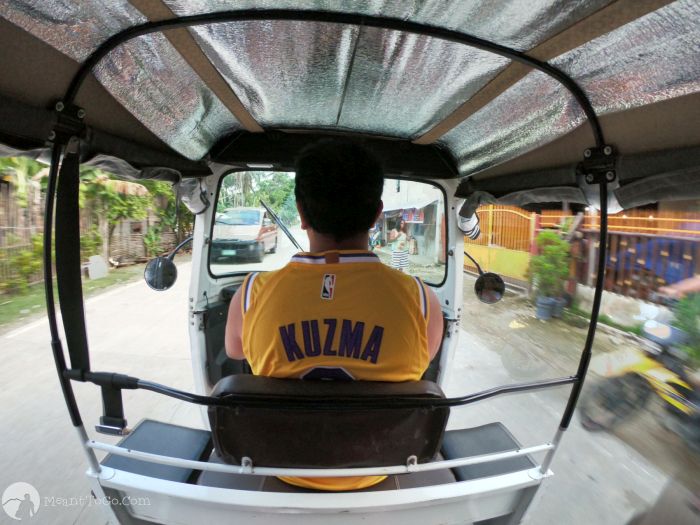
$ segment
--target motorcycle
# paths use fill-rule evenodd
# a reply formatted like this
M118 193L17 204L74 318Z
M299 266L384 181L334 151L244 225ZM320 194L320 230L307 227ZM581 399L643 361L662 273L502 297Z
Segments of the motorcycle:
M700 453L700 382L688 372L688 357L679 347L686 339L686 333L668 324L651 320L644 323L643 334L646 339L655 344L646 349L636 349L626 363L610 371L607 377L595 386L590 394L582 400L580 412L582 425L589 431L612 430L645 407L654 394L664 406L665 417L662 422L666 428L681 437L691 450Z

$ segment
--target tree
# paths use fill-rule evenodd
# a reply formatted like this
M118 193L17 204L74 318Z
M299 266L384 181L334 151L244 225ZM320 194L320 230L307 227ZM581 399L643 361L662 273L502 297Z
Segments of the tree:
M261 200L265 202L280 218L286 224L291 224L297 221L297 214L294 193L294 189L295 185L294 180L288 173L280 172L275 172L268 174L260 180L254 193L257 203Z
M227 175L222 182L217 205L217 211L222 212L227 209L235 207L259 207L261 199L276 213L285 224L292 224L298 221L294 192L294 179L291 174L284 172L237 172Z
M108 175L97 169L88 167L81 170L81 181L80 188L83 206L98 220L98 233L102 240L102 256L107 260L109 256L112 235L117 224L123 220L130 219L140 220L146 218L153 202L149 191L141 184L111 179Z
M220 212L226 209L235 207L258 206L255 196L255 189L261 178L262 174L258 172L238 172L227 175L223 180L219 194L219 199L216 210Z
M32 159L24 157L9 157L7 158L0 158L0 173L6 174L10 176L10 180L15 189L15 196L20 207L27 208L28 204L28 193L27 189L33 176L43 169L43 166L36 161Z
M149 190L153 200L153 210L158 218L158 223L150 226L144 237L147 252L156 252L160 245L162 232L167 228L176 233L177 242L182 241L181 237L183 233L187 235L191 234L193 222L193 215L184 204L178 204L173 186L169 183L160 181L142 181L143 185Z

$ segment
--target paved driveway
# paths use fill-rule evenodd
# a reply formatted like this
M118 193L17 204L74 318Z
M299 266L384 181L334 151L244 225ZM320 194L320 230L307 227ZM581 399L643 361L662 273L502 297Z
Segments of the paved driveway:
M3 360L0 369L0 405L2 412L0 431L0 491L17 480L31 483L43 498L35 522L55 524L93 524L103 522L98 506L79 501L90 492L83 473L87 465L68 419L51 357L47 324L43 318L0 336ZM139 281L88 300L86 308L93 370L118 371L188 390L192 389L186 311L189 264L179 264L179 280L172 290L154 293ZM619 525L656 498L666 478L635 451L611 435L586 433L575 420L553 465L555 477L547 481L525 522L532 524L582 524ZM525 445L547 441L552 437L565 402L566 390L561 390L499 398L452 411L451 428L502 420ZM504 348L485 331L468 327L463 333L447 390L451 396L521 379L518 371L527 370L511 360L513 349ZM126 415L132 425L145 416L179 424L202 425L199 408L145 391L124 391ZM95 386L77 384L76 395L88 431L97 423L101 410L100 392ZM0 523L16 523L0 512ZM116 441L101 435L99 439L110 442ZM549 373L547 366L536 373Z

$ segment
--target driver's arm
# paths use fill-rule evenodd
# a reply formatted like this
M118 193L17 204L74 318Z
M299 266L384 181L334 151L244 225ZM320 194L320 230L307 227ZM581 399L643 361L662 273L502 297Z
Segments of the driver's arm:
M225 332L225 347L227 356L232 359L240 360L245 359L243 351L242 340L242 291L243 287L239 287L232 298L230 302Z

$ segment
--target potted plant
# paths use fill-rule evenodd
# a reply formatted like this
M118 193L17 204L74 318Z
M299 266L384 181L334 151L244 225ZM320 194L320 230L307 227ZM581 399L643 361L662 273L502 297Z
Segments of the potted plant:
M536 289L536 296L537 318L547 320L553 315L560 318L565 301L562 297L566 280L569 274L570 256L570 247L568 242L561 238L555 232L546 230L539 233L536 240L538 251L538 255L532 257L530 265L530 274L533 284Z

